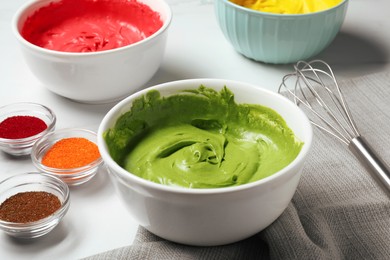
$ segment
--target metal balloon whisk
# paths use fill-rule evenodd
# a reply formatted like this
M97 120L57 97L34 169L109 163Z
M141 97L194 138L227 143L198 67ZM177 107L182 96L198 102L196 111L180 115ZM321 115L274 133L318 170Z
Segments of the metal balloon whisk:
M305 111L313 125L336 138L347 146L364 166L372 173L376 176L386 190L390 193L390 172L389 168L361 135L360 135L344 97L331 68L326 62L319 60L314 60L310 62L300 61L294 66L294 72L283 77L283 80L279 88L279 92L286 91L292 100Z

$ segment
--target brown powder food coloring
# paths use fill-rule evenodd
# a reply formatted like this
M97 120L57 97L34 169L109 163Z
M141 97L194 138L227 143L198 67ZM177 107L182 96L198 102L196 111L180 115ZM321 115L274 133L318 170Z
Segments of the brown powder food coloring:
M0 219L4 221L18 223L27 223L36 221L47 217L51 215L55 212L61 207L61 203L58 197L48 192L40 191L32 191L28 192L24 192L18 193L6 199L0 206Z

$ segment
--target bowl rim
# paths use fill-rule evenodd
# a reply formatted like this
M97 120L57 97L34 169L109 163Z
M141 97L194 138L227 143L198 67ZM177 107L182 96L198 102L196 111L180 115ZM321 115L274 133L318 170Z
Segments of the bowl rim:
M35 226L39 226L52 221L56 219L61 219L66 213L70 206L70 190L67 184L59 178L46 173L38 172L31 171L31 172L22 173L11 176L5 179L0 182L0 186L7 181L17 178L23 177L27 175L32 176L32 175L39 176L44 176L45 179L50 179L55 181L55 186L61 188L64 192L63 198L59 198L60 200L62 199L60 208L50 215L44 218L31 222L22 223L5 221L0 219L0 228L11 228L17 230L22 230L31 228ZM31 183L26 182L22 182L17 185L9 189L9 190L22 185L27 185ZM41 180L40 184L44 182Z
M80 167L72 168L62 169L51 167L46 166L41 163L37 156L37 150L39 145L46 143L49 138L55 137L62 134L71 134L70 136L66 137L55 138L55 143L60 140L65 138L80 137L76 133L84 133L95 137L98 135L93 131L88 129L78 128L62 128L64 129L57 130L45 135L34 144L31 153L31 158L34 166L39 169L39 171L45 172L47 174L55 176L61 178L86 177L85 174L86 172L91 171L90 174L94 173L91 170L97 168L103 164L103 160L102 156L93 161L86 165ZM91 141L97 145L97 138L96 141Z
M306 157L311 149L313 136L313 130L310 122L306 114L289 99L277 93L260 87L260 86L245 82L233 80L212 78L197 78L195 79L187 79L168 82L156 85L146 88L131 95L121 101L111 108L100 123L97 134L97 141L101 156L106 165L109 172L112 173L110 167L119 175L127 179L131 179L135 183L140 186L164 192L184 194L220 194L241 191L264 185L277 180L291 172L293 172L292 169L299 167L300 162ZM297 157L289 164L282 169L275 173L262 179L252 182L235 186L215 188L205 188L193 189L177 186L170 186L153 182L134 175L121 167L112 159L107 149L103 134L108 128L109 123L114 115L117 118L119 112L125 108L129 108L132 100L145 94L151 90L160 90L169 87L186 83L204 85L221 83L230 85L237 84L244 85L250 88L254 88L276 99L284 100L292 109L296 110L296 112L303 121L308 131L307 139Z
M283 14L277 13L267 12L256 10L239 5L234 3L229 0L217 0L215 1L223 2L227 5L228 5L242 12L247 12L254 15L271 17L286 18L293 18L306 17L315 14L319 14L324 13L331 12L335 9L339 8L341 5L345 5L350 0L342 0L336 5L324 10L313 12L302 14Z
M153 34L137 42L131 44L116 48L107 50L92 52L68 52L52 50L47 49L36 45L31 43L25 39L20 33L18 28L18 24L21 16L28 8L34 5L44 2L48 4L51 2L58 2L62 0L29 0L21 6L19 8L14 15L12 19L12 30L14 35L18 41L20 43L24 46L38 52L49 55L55 55L58 57L94 57L99 56L108 55L112 53L120 52L124 51L128 49L134 49L141 45L146 44L154 40L165 32L169 27L171 23L173 14L171 9L169 5L163 0L158 0L162 5L166 12L166 18L163 22L163 26ZM135 1L143 3L147 5L143 0L137 0ZM161 13L157 11L153 10L153 11L158 12L161 16Z
M57 119L56 115L53 110L46 106L45 105L33 102L15 102L17 103L13 103L5 105L0 107L0 110L13 107L26 105L27 106L34 106L39 107L45 111L45 115L49 116L51 120L49 124L47 124L47 128L35 135L23 138L17 138L13 139L9 138L4 138L0 137L0 146L3 145L25 145L34 142L47 134L51 133L55 128ZM20 109L16 110L18 111L11 111L8 113L12 113L20 115L25 115L23 114L18 112L27 111L36 112L36 110ZM40 119L42 118L37 116L35 116Z

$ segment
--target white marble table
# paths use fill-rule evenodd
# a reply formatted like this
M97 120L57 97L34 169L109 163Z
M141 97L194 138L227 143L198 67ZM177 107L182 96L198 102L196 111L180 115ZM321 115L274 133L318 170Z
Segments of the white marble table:
M223 36L217 25L213 9L213 0L167 0L173 11L173 20L171 25L165 58L160 69L148 85L188 78L224 78L250 82L262 87L276 91L283 75L291 71L292 65L268 65L252 61L235 52ZM76 259L119 247L130 245L133 241L138 225L131 217L117 196L105 170L101 170L92 181L84 185L71 189L71 206L69 212L57 228L46 236L32 241L21 241L10 238L1 231L0 235L0 259ZM390 21L389 17L390 1L384 0L369 1L365 0L350 0L346 20L340 33L332 44L317 57L328 62L334 69L337 77L341 79L390 70ZM80 104L56 95L46 90L27 68L18 49L11 30L11 23L14 12L26 1L20 0L5 0L0 2L0 105L23 101L39 102L46 105L54 110L58 118L57 129L71 127L87 128L96 131L103 116L115 104L94 105ZM0 181L15 174L35 170L29 158L16 159L0 152Z

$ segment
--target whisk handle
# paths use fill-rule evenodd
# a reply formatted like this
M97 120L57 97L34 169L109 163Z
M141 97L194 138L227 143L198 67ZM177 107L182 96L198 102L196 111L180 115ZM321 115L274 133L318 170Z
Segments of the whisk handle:
M381 182L388 192L390 192L390 170L388 166L378 155L371 147L368 143L361 135L352 139L349 145L349 148L363 165L367 167Z

